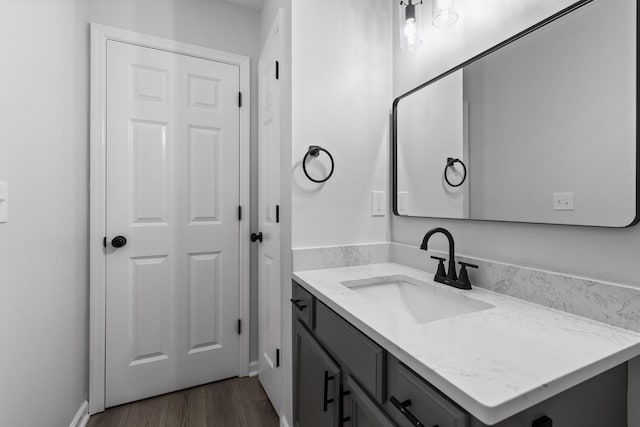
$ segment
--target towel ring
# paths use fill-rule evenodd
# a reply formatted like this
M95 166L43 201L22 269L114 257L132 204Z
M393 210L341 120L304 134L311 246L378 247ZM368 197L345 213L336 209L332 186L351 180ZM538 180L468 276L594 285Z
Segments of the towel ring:
M330 179L334 171L335 167L335 163L333 158L331 154L325 149L319 146L309 146L309 148L303 159L302 166L305 174L307 178L313 182L318 183L324 183ZM320 151L326 153L329 158L331 162L331 169L328 175L324 179L318 180L311 177L308 172L306 168L306 163L309 156L313 157L317 157L320 155Z
M459 187L465 183L467 176L467 170L466 166L460 159L456 158L448 158L447 161L444 172L444 178L448 185L452 187ZM448 169L454 165L456 163L460 163L463 168L464 173L462 179L458 184L454 184L450 182L448 177L447 174Z

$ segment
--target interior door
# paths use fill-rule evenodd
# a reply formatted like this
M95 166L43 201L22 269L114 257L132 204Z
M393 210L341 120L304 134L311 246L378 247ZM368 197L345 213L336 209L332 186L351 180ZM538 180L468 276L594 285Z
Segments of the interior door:
M106 407L238 375L239 341L237 332L239 273L239 222L237 216L239 201L239 67L231 65L109 40L107 48L107 140L106 319Z
M258 250L259 268L258 298L259 324L259 379L276 410L280 412L282 393L282 383L279 356L281 345L281 305L280 242L279 210L280 198L280 105L279 59L280 36L279 30L267 43L259 61L259 189L258 226L263 238Z

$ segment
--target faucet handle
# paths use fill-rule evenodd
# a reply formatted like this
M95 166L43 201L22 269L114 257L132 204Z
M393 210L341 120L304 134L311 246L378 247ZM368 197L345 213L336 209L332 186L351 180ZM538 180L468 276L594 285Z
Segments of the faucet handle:
M466 267L469 267L477 269L480 267L478 265L464 262L460 261L459 264L460 265L464 268L462 269L466 269Z
M444 264L445 258L435 256L431 256L431 258L439 261L436 274L434 275L437 277L446 277L446 273Z
M459 280L462 284L467 285L466 289L471 289L471 285L470 280L468 276L467 267L478 269L478 265L468 263L464 262L458 262L461 266L461 268L459 276Z

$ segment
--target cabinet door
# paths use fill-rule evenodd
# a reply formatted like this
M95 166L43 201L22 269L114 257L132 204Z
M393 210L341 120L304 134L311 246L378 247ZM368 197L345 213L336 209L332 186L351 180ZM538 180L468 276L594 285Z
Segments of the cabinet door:
M359 384L351 376L347 376L344 386L343 396L345 404L344 417L345 425L353 427L395 427L396 425L388 418L380 407L373 401Z
M311 335L300 321L296 321L294 332L294 427L339 427L339 395L341 379L341 373L339 367L315 339Z

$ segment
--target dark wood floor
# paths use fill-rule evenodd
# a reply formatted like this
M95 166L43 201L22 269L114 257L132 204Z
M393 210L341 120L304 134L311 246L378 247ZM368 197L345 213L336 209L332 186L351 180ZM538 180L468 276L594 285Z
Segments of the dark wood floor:
M255 378L236 378L209 384L108 409L102 413L91 416L87 427L181 427L185 426L198 427L212 426L221 427L279 427L279 420L259 381Z

